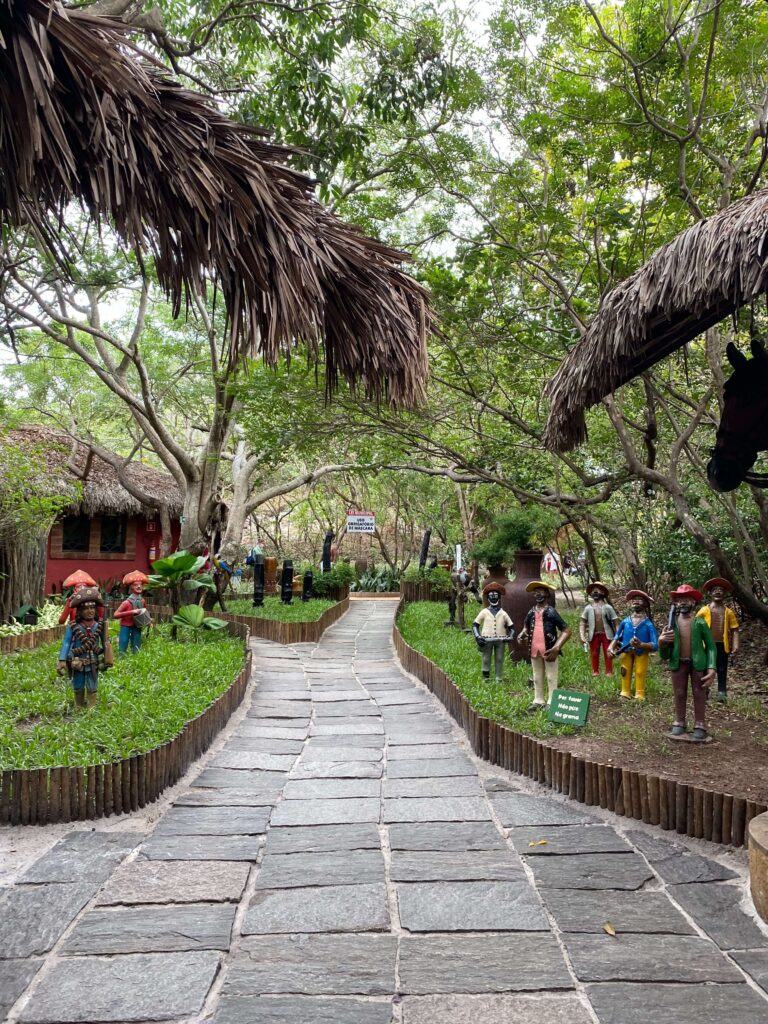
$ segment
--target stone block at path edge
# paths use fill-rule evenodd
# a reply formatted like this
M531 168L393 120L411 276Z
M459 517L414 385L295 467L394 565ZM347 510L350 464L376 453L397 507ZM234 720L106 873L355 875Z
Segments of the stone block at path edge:
M352 999L313 998L304 996L233 996L222 998L212 1024L392 1024L392 1005L390 1001L375 1001Z
M200 835L220 836L233 835L255 835L265 833L271 811L271 807L206 807L173 807L162 817L153 834L155 836Z
M115 865L127 856L143 840L143 834L130 832L110 833L86 831L75 831L66 835L47 853L34 862L21 878L20 882L102 882L108 878Z
M549 996L541 996L520 994L510 995L495 995L415 996L407 997L403 1003L403 1018L404 1024L487 1024L591 1024L591 1017L575 995L563 993Z
M12 1006L28 986L43 963L43 959L26 960L14 960L0 961L0 1018L4 1018Z
M72 883L25 886L18 885L5 891L5 895L0 895L0 959L26 958L32 955L45 953L53 947L69 925L97 891L97 883L84 882L80 884Z
M586 934L564 934L563 938L575 973L580 980L588 982L606 981L649 982L675 982L684 979L688 984L715 982L731 984L744 984L743 976L723 955L713 943L697 936L628 934L615 936Z
M604 926L608 921L619 934L628 933L653 933L693 934L693 928L676 908L664 892L602 890L598 896L591 890L541 889L542 900L563 932L588 932L604 934Z
M138 904L152 904L239 901L245 886L250 868L248 863L217 861L200 862L192 861L149 861L140 859L119 867L101 891L97 900L97 905Z
M569 825L596 822L595 818L586 812L554 799L515 793L494 793L491 798L497 815L505 827L520 826Z
M537 885L547 888L600 890L604 889L637 890L654 875L641 857L633 853L617 853L613 854L592 854L554 857L528 857L528 863L534 874Z
M728 950L737 949L741 950L768 946L768 939L752 920L740 909L741 891L732 885L716 883L698 883L675 886L672 892L673 896L719 947Z
M587 994L602 1024L666 1024L670 1022L706 1024L768 1024L768 1003L747 985L687 984L646 984L610 983L587 986Z
M134 953L197 950L201 949L228 950L236 907L230 904L220 904L214 906L204 905L123 907L88 911L77 923L65 943L63 955L83 954L104 955Z
M191 1016L199 1013L219 967L220 954L210 951L133 955L108 959L97 957L73 958L57 962L44 977L19 1017L26 1024L88 1024L92 1022L114 1022L155 1021Z

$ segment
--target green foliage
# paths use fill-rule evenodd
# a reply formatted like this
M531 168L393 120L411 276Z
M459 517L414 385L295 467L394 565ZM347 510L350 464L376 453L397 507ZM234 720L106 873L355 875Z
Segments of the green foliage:
M98 703L93 711L75 712L69 681L55 675L59 643L11 655L0 656L0 769L84 765L111 761L147 751L173 738L187 722L200 713L229 686L244 662L242 641L226 638L209 643L180 643L169 640L167 626L155 627L137 654L120 657L113 669L99 674Z
M384 593L399 591L400 574L386 565L378 569L370 570L362 574L351 586L351 591Z
M313 587L315 595L322 597L332 588L341 588L350 587L357 579L357 572L352 564L344 562L336 562L327 573L320 572L314 573Z
M182 590L195 591L201 588L214 591L215 587L211 574L203 569L206 559L202 556L196 556L185 551L178 551L164 558L158 559L152 563L153 572L149 577L148 589L167 589L171 596L172 607L177 614L180 610Z
M58 514L77 501L82 491L82 486L74 481L63 486L60 481L52 480L47 465L44 446L31 444L24 452L9 444L0 437L0 537L16 543L32 540L46 534Z
M312 622L318 620L325 611L335 606L336 602L329 599L313 598L305 602L294 596L291 604L287 605L281 602L279 597L269 596L264 598L264 604L256 608L250 599L239 598L227 602L228 613L262 619L289 622Z
M48 601L43 604L36 625L28 625L15 621L5 624L0 624L0 636L20 635L24 633L37 631L59 625L59 616L63 606L55 601Z
M432 584L433 592L439 594L448 595L452 588L451 573L440 565L426 571L426 579Z
M557 526L557 519L555 515L540 507L526 506L511 511L495 519L496 528L492 534L473 548L472 557L487 565L509 564L517 551L531 549L535 543L541 544L550 539Z
M196 639L200 633L209 632L218 632L228 627L227 621L211 616L206 616L202 606L196 605L183 605L177 613L172 616L172 624L184 627L191 630Z

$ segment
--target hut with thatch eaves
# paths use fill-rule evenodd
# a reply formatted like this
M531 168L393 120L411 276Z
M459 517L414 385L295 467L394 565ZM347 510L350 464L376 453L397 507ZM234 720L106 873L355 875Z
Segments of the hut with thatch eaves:
M605 296L599 310L546 388L551 404L544 440L550 451L568 451L586 439L585 411L606 396L700 334L768 290L768 190L760 190L687 229L656 252L650 260Z
M182 496L172 477L149 466L131 462L121 469L126 484L122 483L117 468L68 436L42 426L29 426L8 431L2 436L5 452L36 450L42 454L42 466L48 489L72 501L63 507L46 537L19 543L11 535L0 539L0 571L7 577L0 582L0 622L23 603L38 603L45 593L60 592L63 580L78 567L84 569L107 590L133 567L148 571L151 560L158 556L161 543L161 507L170 526L170 547L175 547L179 534Z

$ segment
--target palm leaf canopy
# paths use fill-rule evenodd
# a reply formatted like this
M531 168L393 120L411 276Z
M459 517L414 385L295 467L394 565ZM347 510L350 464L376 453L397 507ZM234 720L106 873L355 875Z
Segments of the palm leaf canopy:
M266 132L229 120L204 97L178 85L160 64L131 44L124 25L80 10L66 9L54 0L0 0L0 227L32 225L53 255L61 260L65 254L60 228L67 203L78 200L96 222L109 221L141 262L153 257L158 278L178 314L193 292L202 293L208 280L214 280L227 308L232 356L261 353L270 364L302 340L315 358L323 343L329 386L335 387L340 376L365 388L366 394L410 405L421 397L427 368L426 341L431 319L425 291L400 269L405 255L372 239L332 215L313 198L312 180L284 165L290 150L269 142Z
M605 296L599 310L576 346L570 351L546 389L550 402L550 413L543 440L550 451L565 451L586 440L585 410L768 289L768 190L762 190L742 199L714 215L693 225L656 252L650 260Z

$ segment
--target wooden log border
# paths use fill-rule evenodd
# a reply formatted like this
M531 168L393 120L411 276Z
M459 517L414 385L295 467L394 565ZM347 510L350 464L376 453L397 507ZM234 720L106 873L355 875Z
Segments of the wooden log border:
M432 582L428 580L409 581L401 580L400 583L401 599L408 602L423 601L431 601L443 603L447 603L449 594L445 593L439 593L435 591Z
M746 845L751 819L767 811L767 807L742 797L712 791L701 787L593 761L555 747L543 740L520 733L478 714L450 677L435 663L408 645L399 631L396 620L393 629L393 643L403 667L423 682L464 730L476 755L509 771L526 776L579 802L608 809L616 814L639 820L695 838L705 838L711 842L737 847ZM407 601L403 598L398 609L398 614Z
M0 771L0 824L41 825L79 820L89 820L137 810L154 801L166 788L175 784L210 745L243 700L251 673L252 653L248 648L249 629L241 623L231 622L229 628L231 633L243 641L245 650L243 667L228 688L203 711L185 725L173 739L145 753L131 756L116 762L76 767L57 767ZM39 638L36 647L63 635L64 626L53 630L42 630L24 635Z
M213 614L231 623L237 623L247 627L252 636L286 645L300 643L316 643L328 627L335 623L349 609L349 595L324 612L317 620L310 622L283 622L275 620L261 619L256 617L217 612Z

